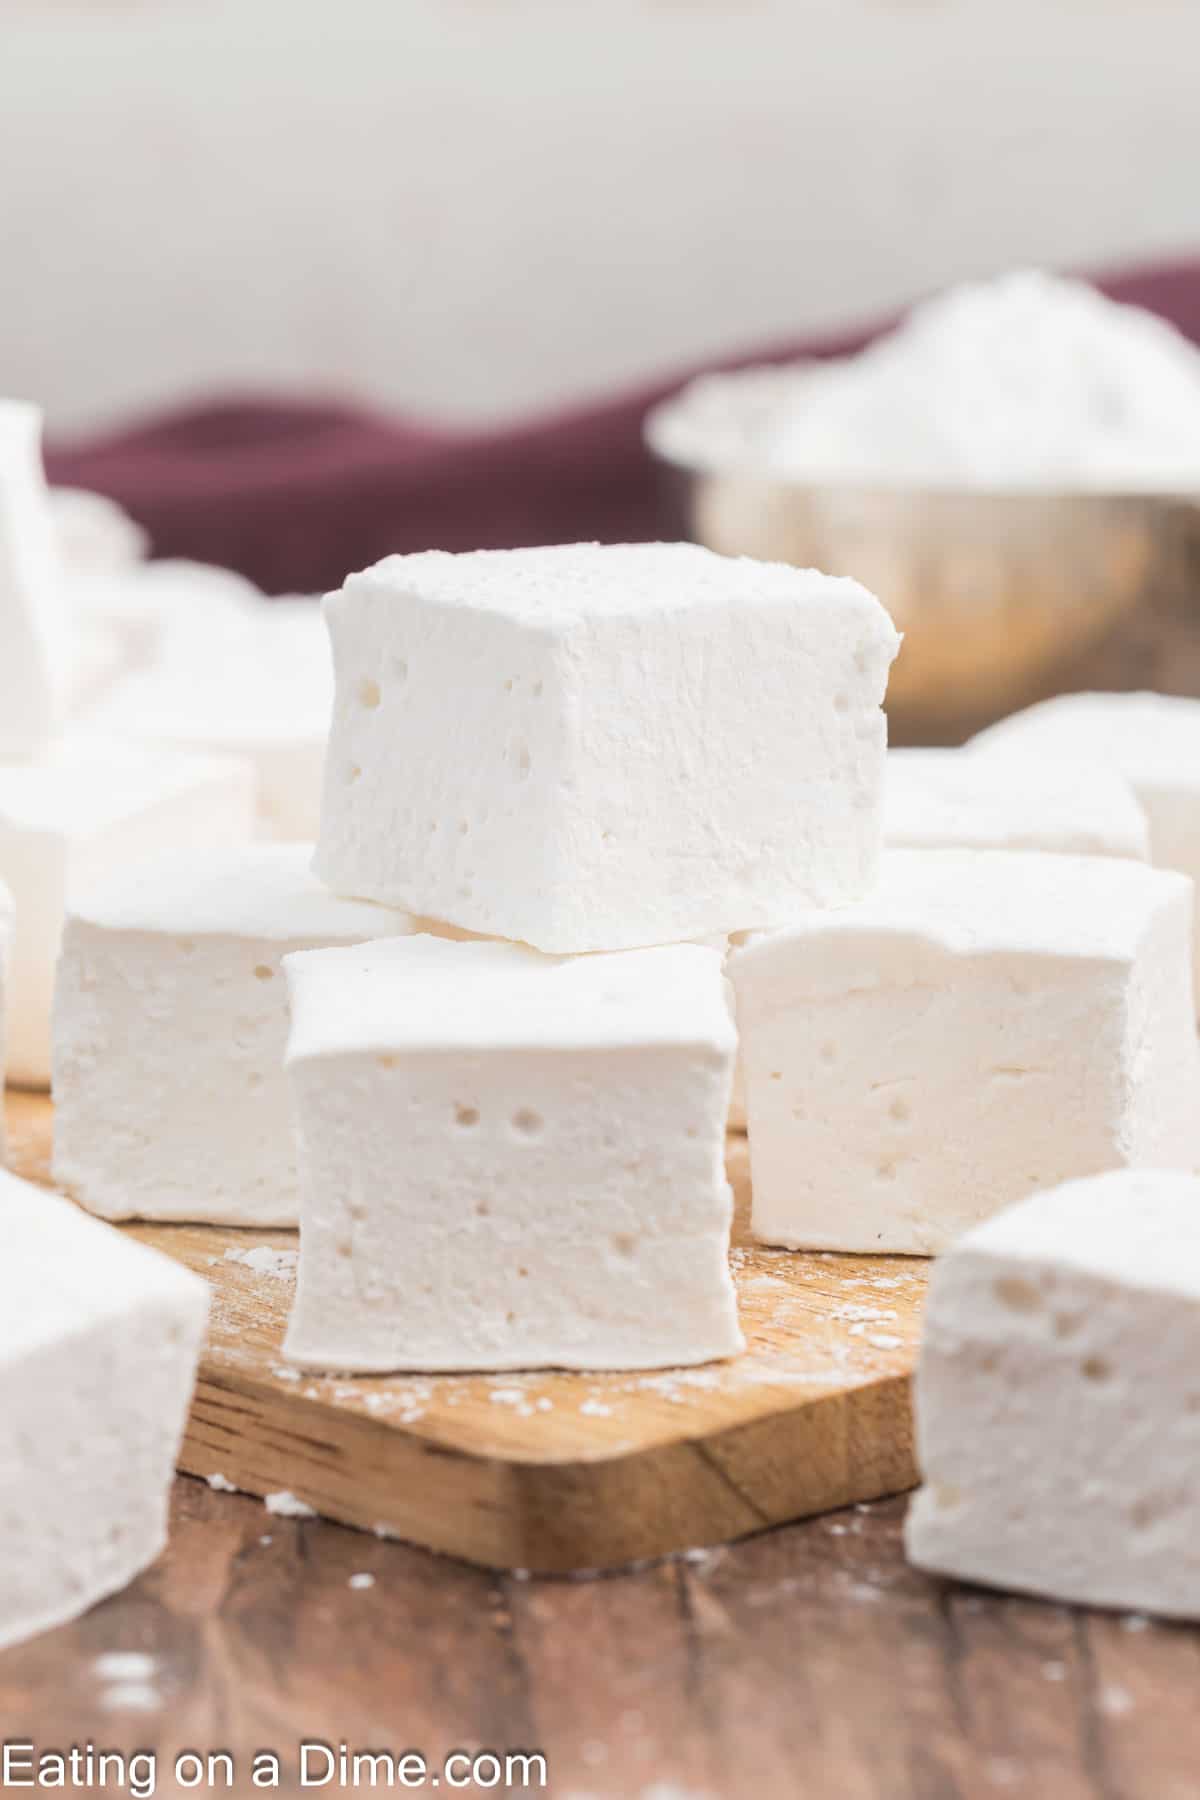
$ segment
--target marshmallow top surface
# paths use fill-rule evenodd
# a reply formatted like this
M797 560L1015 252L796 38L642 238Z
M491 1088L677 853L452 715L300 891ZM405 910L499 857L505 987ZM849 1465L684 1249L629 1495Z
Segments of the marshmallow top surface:
M1150 854L1147 821L1127 781L1104 761L1049 761L1015 748L1005 755L975 756L951 749L892 749L887 756L883 836L888 847L1020 849L1084 855L1107 854L1146 860Z
M1124 693L1089 693L1063 695L1014 714L971 739L970 750L1014 749L1056 757L1086 757L1116 768L1136 785L1190 788L1200 787L1200 700L1146 692Z
M1061 1266L1119 1284L1173 1293L1200 1302L1200 1178L1172 1171L1123 1169L1065 1183L1006 1208L972 1230L950 1254L972 1254Z
M18 1355L78 1331L83 1324L122 1314L133 1303L147 1297L196 1305L206 1293L206 1283L168 1258L94 1220L67 1201L0 1170L0 1354Z
M1190 885L1185 877L1121 858L971 850L895 850L884 853L878 886L868 898L834 912L813 912L780 931L750 934L744 946L732 952L741 975L770 970L774 952L790 943L870 936L903 939L920 938L959 953L1030 951L1066 957L1128 961L1135 955L1149 920L1165 905L1173 903ZM898 976L905 968L903 944L896 959Z
M0 879L0 933L4 932L12 923L15 913L15 908L12 894L4 882Z
M55 487L49 491L50 509L63 559L73 568L88 571L121 569L136 565L148 554L148 534L119 504L107 496L86 489Z
M85 714L89 726L98 731L154 738L185 745L229 742L254 748L326 735L332 707L334 683L328 637L318 602L301 598L269 602L256 598L250 585L229 571L190 564L150 563L122 581L130 593L128 612L139 602L148 608L168 605L172 620L154 664L127 675Z
M136 815L191 788L199 780L229 771L229 758L139 746L83 732L57 740L36 762L0 763L0 823L43 834L85 835Z
M72 911L77 919L108 930L165 931L187 935L233 935L283 941L317 937L411 931L409 916L371 903L338 898L321 886L310 872L312 844L259 843L242 846L175 851L139 863L75 896Z
M721 556L700 546L683 543L608 545L584 543L516 550L491 550L460 554L436 551L391 556L348 580L340 594L328 596L325 607L352 606L355 593L377 588L418 594L427 602L471 609L557 630L583 618L622 617L648 612L669 613L707 605L724 607L742 595L747 601L828 609L831 585L838 589L840 604L874 619L888 620L883 608L859 583L788 565Z
M719 952L694 944L567 958L546 956L523 946L485 941L454 941L419 935L336 949L298 953L286 958L293 1021L288 1060L377 1049L575 1048L702 1043L732 1053L737 1037L722 983L713 979L722 965Z

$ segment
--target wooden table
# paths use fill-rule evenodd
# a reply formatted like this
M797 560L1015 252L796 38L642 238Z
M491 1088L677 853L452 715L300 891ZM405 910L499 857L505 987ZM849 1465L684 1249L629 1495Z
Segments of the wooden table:
M253 1752L273 1749L285 1765L278 1793L296 1794L295 1747L304 1740L423 1751L433 1764L457 1747L543 1751L555 1800L1044 1800L1200 1800L1200 1632L943 1585L906 1568L900 1547L901 1499L777 1529L727 1549L594 1580L501 1577L327 1523L273 1518L255 1501L181 1477L175 1487L170 1549L131 1589L70 1626L0 1655L0 1736L51 1746L232 1750L239 1770L232 1791L244 1793ZM1076 673L1075 685L1147 685L1200 694L1200 626L1143 616ZM104 1661L115 1652L138 1652L146 1664ZM158 1793L178 1791L163 1760Z
M949 1800L1010 1794L1024 1800L1185 1800L1200 1794L1200 1633L937 1584L905 1567L899 1543L904 1501L890 1501L780 1529L727 1550L594 1580L501 1578L327 1523L271 1518L260 1502L178 1479L170 1548L159 1564L127 1591L75 1624L0 1656L0 1714L5 1736L57 1747L90 1738L98 1747L233 1750L244 1776L258 1748L291 1760L303 1739L422 1751L432 1760L462 1746L543 1751L557 1800ZM116 1650L151 1656L149 1673L97 1661ZM374 1575L372 1587L350 1587L355 1574ZM278 1792L299 1791L286 1774Z

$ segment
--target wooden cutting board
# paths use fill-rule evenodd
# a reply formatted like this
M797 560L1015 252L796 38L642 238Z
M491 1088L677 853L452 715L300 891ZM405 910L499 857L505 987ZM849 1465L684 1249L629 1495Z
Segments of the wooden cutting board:
M744 1138L729 1138L729 1168L738 1203L732 1262L749 1350L734 1362L653 1374L315 1378L288 1369L280 1349L294 1280L295 1233L174 1224L120 1227L204 1275L213 1289L212 1314L179 1467L261 1496L287 1490L328 1517L493 1567L558 1572L605 1568L672 1551L724 1542L791 1519L901 1490L915 1484L909 1391L928 1265L914 1259L790 1253L756 1247L748 1237L749 1164ZM8 1094L10 1164L16 1172L48 1186L52 1107L43 1096ZM286 1254L244 1260L261 1246Z

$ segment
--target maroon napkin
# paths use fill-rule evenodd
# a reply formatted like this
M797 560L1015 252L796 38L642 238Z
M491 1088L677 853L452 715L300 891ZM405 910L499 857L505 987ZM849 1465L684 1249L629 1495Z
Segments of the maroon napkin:
M117 499L149 532L155 554L215 562L241 571L271 594L327 589L388 553L436 547L454 550L580 540L643 540L659 536L662 495L654 467L643 447L640 428L646 409L697 370L687 369L609 398L500 428L472 432L436 427L341 404L245 398L180 408L126 429L78 443L53 446L46 460L52 482L91 488ZM1111 296L1150 307L1200 343L1200 260L1121 275L1099 283ZM868 329L784 344L707 364L726 368L858 349L889 322Z

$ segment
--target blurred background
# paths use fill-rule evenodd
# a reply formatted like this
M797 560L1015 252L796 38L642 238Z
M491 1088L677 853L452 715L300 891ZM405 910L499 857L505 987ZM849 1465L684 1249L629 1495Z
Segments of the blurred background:
M57 434L227 388L334 394L452 421L495 421L726 354L873 317L943 283L1017 264L1093 267L1164 258L1200 244L1199 8L1189 0L507 0L0 0L0 389L40 399Z
M112 494L148 529L155 554L226 564L272 593L319 590L390 550L664 535L696 527L641 442L645 410L697 369L859 345L862 332L943 285L1024 265L1153 278L1116 291L1153 305L1200 339L1199 10L1194 0L507 0L0 0L0 389L45 407L52 479ZM893 692L894 736L948 741L1007 707L1063 684L1200 686L1190 636L1126 638L1115 662L1069 664L1099 633L1040 629L1036 664L1005 690L973 692L969 676L1011 631L1003 606L962 663L935 672L954 704ZM1133 616L1169 561L1172 618L1195 576L1195 518L1156 519L1154 557L1134 556L1117 611ZM836 572L869 571L885 601L904 611L904 572L889 595L889 556L836 536L815 549ZM922 656L909 619L908 671Z

